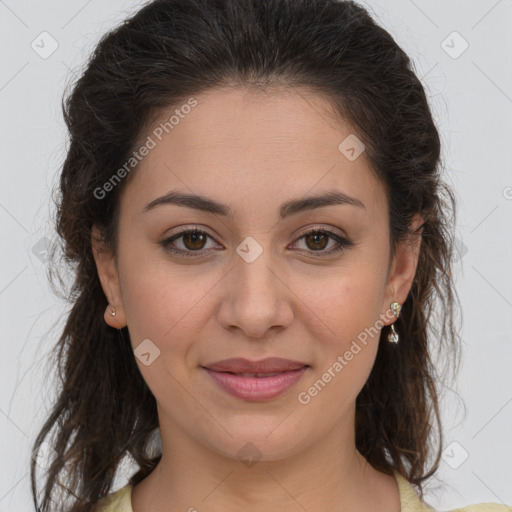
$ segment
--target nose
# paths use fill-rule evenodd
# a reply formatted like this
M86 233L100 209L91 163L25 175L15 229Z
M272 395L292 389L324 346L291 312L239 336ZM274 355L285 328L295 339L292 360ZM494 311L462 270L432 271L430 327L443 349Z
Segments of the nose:
M262 241L258 239L259 244L263 250L257 258L252 261L241 256L237 253L234 258L234 266L226 277L227 281L218 315L219 320L223 327L229 330L240 330L246 338L263 338L273 331L279 331L288 326L293 318L293 309L291 301L293 294L286 283L287 279L284 270L272 256L272 250L268 247L263 248Z

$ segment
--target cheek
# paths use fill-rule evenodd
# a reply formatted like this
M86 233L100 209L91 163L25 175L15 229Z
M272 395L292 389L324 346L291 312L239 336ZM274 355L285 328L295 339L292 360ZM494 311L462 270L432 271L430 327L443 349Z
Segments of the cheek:
M207 291L207 284L203 283L197 279L191 279L190 270L186 268L181 271L167 260L163 249L156 248L147 242L136 245L131 248L126 242L120 267L122 278L123 300L128 324L135 334L134 341L152 336L162 341L168 338L176 327L181 318L187 320L187 311L192 310L194 304L198 303L201 296Z
M141 273L139 278L135 278L127 284L125 291L126 295L125 307L131 341L135 354L135 359L142 376L159 404L167 403L172 396L172 402L179 405L178 409L191 406L181 384L189 380L192 369L188 367L187 361L195 359L190 356L190 351L194 350L194 340L198 340L203 320L209 316L205 310L206 302L201 300L208 288L207 283L202 282L200 288L194 289L181 284L171 277L158 274ZM143 354L150 352L145 361Z
M191 276L190 270L181 272L170 272L160 264L152 266L145 264L132 273L127 273L128 277L123 287L123 299L130 335L134 349L144 340L150 339L160 351L160 363L165 362L165 367L175 369L187 359L187 352L194 348L194 342L204 327L204 323L213 315L212 304L208 300L208 293L220 279L217 275L206 274L201 278Z
M377 267L362 266L348 268L315 285L309 281L309 287L296 285L297 294L301 297L301 314L306 327L314 339L314 359L316 363L312 377L300 390L305 392L304 400L313 399L319 408L321 404L334 403L340 405L330 412L335 416L342 413L357 396L367 380L373 366L378 348L381 328L380 313L382 290L380 284L381 275Z
M381 286L380 273L369 267L358 268L348 267L342 271L334 273L320 280L311 280L305 279L297 280L293 288L300 298L299 304L302 309L301 315L308 320L310 326L317 334L317 339L342 348L349 342L363 332L376 324L380 314L383 290Z

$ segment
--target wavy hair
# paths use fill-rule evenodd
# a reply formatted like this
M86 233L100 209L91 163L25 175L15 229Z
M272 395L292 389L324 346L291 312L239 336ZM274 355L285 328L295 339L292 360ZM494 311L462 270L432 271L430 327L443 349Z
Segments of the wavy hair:
M185 103L187 98L213 88L228 86L309 88L329 101L338 117L348 122L366 146L366 155L377 178L385 187L390 213L389 221L392 255L397 243L410 239L410 222L417 212L424 220L419 260L412 287L395 324L401 338L398 345L386 342L389 326L382 328L375 364L356 401L356 448L374 468L387 474L398 471L423 494L422 484L438 470L443 446L439 408L438 369L432 355L434 347L447 352L448 369L458 367L459 338L454 323L454 308L458 300L452 277L453 230L455 225L455 196L441 175L440 140L423 87L408 56L363 7L350 0L152 0L102 37L61 104L70 142L60 175L55 224L60 243L59 259L53 252L48 277L53 284L65 265L72 270L73 282L65 296L71 307L61 334L51 353L61 381L57 398L33 445L36 454L47 438L57 454L43 476L42 498L38 498L35 458L31 464L31 490L37 511L48 512L52 503L71 512L84 512L110 491L121 462L128 455L138 467L128 482L135 486L153 470L160 459L152 438L159 426L155 399L137 367L126 327L119 331L105 324L103 315L108 303L100 283L91 246L91 226L98 225L104 244L116 254L120 193L137 171L137 167L101 200L94 193L131 157L145 131L164 109Z

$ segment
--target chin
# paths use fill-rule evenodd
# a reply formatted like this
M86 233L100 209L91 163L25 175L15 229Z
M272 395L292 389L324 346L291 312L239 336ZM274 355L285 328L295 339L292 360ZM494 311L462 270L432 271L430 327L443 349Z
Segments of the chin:
M230 424L223 424L229 434L222 429L223 433L222 440L218 438L213 439L209 436L204 441L207 445L221 456L232 459L237 459L249 465L254 462L269 462L282 460L298 454L304 447L306 443L304 439L293 439L297 432L297 428L276 428L282 420L281 418L276 421L271 421L271 428L268 421L263 423L261 429L255 429L254 422L250 428L235 428Z

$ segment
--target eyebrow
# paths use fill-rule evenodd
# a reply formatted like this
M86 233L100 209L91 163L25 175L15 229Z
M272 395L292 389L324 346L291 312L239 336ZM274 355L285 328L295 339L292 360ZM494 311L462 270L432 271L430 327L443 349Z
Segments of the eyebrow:
M280 208L280 219L305 211L327 206L336 205L350 205L364 209L366 209L365 205L358 199L347 195L337 190L332 190L320 195L290 200L282 204ZM147 212L160 205L171 204L190 208L222 216L228 216L233 214L229 206L203 196L192 194L186 194L173 190L163 196L157 198L148 203L143 209L143 213Z

